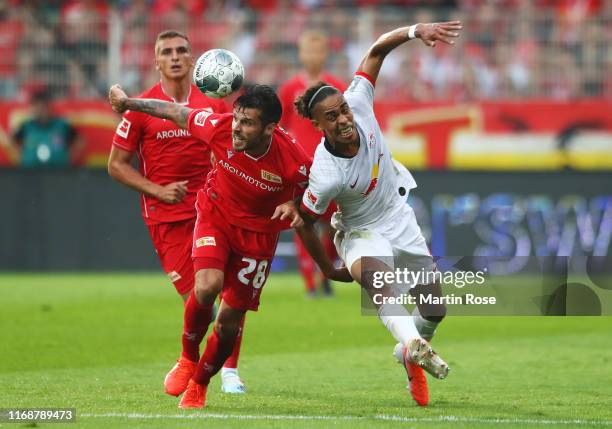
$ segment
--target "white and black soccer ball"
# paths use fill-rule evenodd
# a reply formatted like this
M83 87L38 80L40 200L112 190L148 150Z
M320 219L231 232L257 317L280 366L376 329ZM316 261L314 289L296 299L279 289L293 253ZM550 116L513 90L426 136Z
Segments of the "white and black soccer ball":
M195 63L193 74L193 82L206 96L214 98L224 98L240 88L244 80L244 68L239 58L233 53L224 49L212 49L202 54Z

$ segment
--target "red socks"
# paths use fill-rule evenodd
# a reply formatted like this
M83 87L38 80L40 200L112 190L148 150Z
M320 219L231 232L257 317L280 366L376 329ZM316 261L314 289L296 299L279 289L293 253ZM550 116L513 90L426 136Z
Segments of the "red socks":
M215 328L213 330L207 341L204 353L199 362L196 370L192 378L197 383L203 385L208 385L212 376L214 376L221 368L226 360L231 354L237 338L227 338L223 339L219 337Z
M202 341L206 333L208 327L212 319L213 305L206 306L199 303L196 298L194 290L192 290L185 304L184 311L184 329L182 337L182 355L191 361L198 362L200 357L199 348Z
M239 332L234 345L233 349L232 354L228 357L223 366L226 368L237 368L238 364L238 360L240 352L241 343L243 335L243 330L245 321L246 313L241 320Z

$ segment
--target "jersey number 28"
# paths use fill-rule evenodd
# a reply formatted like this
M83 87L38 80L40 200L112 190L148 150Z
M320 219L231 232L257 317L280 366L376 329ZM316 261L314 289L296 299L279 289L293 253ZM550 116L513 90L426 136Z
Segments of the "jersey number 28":
M242 261L247 263L248 265L240 270L238 273L238 278L242 284L248 285L251 280L245 276L255 271L256 272L252 280L252 285L256 290L262 287L266 280L267 271L268 265L268 260L262 260L258 261L252 258L243 257Z

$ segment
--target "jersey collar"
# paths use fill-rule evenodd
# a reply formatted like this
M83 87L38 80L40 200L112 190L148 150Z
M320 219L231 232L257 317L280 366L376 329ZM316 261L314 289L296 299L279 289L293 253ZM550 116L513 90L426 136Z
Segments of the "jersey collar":
M272 146L273 139L273 135L275 134L272 134L270 142L266 151L262 154L257 157L251 155L244 151L245 156L246 156L255 161L258 161L264 157L269 153Z
M166 97L170 99L175 103L184 106L189 105L191 96L192 89L192 85L189 86L189 92L187 97L187 101L179 103L174 98L174 97L169 96L166 92L161 81L161 79L159 83L162 92Z
M328 141L327 136L323 137L323 141L325 149L332 155L336 157L347 159L351 159L357 157L359 153L360 150L361 152L361 136L359 132L358 131L358 135L360 139L360 144L357 155L351 156L347 156L340 153L333 147L331 145Z

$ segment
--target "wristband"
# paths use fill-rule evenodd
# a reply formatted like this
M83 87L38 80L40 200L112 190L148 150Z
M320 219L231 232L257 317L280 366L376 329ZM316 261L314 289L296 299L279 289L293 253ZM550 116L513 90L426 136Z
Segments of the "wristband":
M408 40L412 40L412 39L416 38L415 32L418 24L416 24L411 26L410 25L408 32Z

